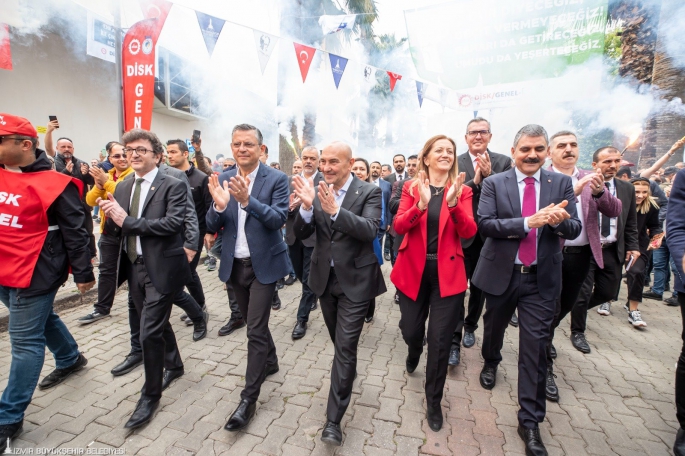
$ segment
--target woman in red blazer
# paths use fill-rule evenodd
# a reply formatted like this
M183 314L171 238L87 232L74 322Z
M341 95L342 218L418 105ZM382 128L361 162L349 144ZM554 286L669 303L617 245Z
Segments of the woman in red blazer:
M394 228L397 233L405 235L390 277L398 291L401 314L400 327L409 352L406 362L407 371L411 373L416 369L423 349L423 339L426 332L428 343L425 390L427 401L427 417L430 428L436 432L441 429L443 418L440 403L442 398L453 331L464 312L464 298L467 281L460 238L470 238L476 234L477 228L472 212L472 190L464 184L464 173L459 174L456 156L456 145L452 139L443 135L429 138L418 157L418 177L404 184L399 208L394 220ZM427 334L424 326L430 312Z

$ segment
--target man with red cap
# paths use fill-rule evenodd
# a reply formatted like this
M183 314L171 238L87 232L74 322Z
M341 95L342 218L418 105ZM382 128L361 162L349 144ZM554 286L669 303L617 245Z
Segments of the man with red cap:
M52 165L45 152L37 148L38 140L36 130L28 120L14 115L0 113L0 240L0 300L10 311L9 326L12 357L7 385L0 399L0 453L4 452L8 441L21 433L24 415L36 386L44 361L46 345L53 354L57 368L38 384L39 389L46 389L57 385L86 365L88 360L78 351L78 345L63 322L53 311L53 302L58 289L66 281L70 267L79 291L83 293L95 285L88 244L89 234L83 226L86 213L81 202L82 185L80 181L52 170Z

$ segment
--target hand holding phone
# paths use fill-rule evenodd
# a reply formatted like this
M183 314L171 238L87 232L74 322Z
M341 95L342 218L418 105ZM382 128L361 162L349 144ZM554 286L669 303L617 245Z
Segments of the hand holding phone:
M53 129L58 129L59 127L59 123L56 116L52 115L50 115L49 118L48 128L52 130Z

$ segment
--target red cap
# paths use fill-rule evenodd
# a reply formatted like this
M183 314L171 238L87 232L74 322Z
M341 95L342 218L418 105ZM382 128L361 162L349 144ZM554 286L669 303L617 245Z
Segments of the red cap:
M9 135L17 135L37 138L38 136L36 129L28 120L22 117L4 113L0 113L0 136Z

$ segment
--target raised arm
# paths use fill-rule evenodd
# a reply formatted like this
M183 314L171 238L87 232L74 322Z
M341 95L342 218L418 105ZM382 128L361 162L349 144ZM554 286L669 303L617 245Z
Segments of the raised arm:
M640 177L648 178L655 172L661 168L675 153L676 149L683 147L685 144L685 139L680 140L675 142L671 148L649 168L640 173Z

